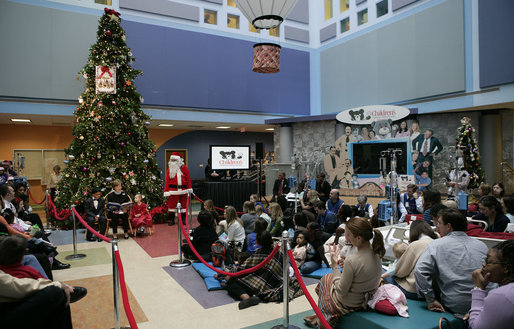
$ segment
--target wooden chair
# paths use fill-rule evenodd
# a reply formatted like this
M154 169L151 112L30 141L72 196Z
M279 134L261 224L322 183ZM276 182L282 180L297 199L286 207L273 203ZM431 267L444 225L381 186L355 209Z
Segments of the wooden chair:
M105 210L105 215L107 219L106 230L104 235L107 236L110 228L110 224L111 220L107 217L107 210ZM130 217L130 212L129 215L128 223L129 227L129 235L133 236L135 235L131 224ZM120 222L119 224L121 224Z

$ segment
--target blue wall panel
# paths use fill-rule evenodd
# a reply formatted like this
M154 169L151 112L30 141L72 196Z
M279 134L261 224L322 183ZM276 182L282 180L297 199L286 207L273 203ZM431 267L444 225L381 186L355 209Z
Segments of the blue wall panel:
M514 82L514 39L513 35L514 29L514 1L510 0L479 0L479 44L480 88Z
M169 160L164 158L166 149L187 149L188 153L188 167L192 179L200 179L204 178L204 167L200 167L200 164L206 165L209 157L209 145L251 145L251 151L255 151L255 143L260 142L264 144L264 148L266 152L273 151L273 133L268 133L246 132L246 133L223 131L192 131L177 136L169 140L157 149L157 160L159 165L163 172L162 177L164 180L165 176L164 170L165 162Z
M282 48L281 61L281 72L277 74L260 74L252 72L253 52L253 43L236 39L129 21L124 21L123 26L127 35L127 42L137 60L133 66L144 71L144 76L138 78L137 83L138 91L143 95L146 105L155 105L252 111L253 112L308 115L310 110L309 87L309 52Z

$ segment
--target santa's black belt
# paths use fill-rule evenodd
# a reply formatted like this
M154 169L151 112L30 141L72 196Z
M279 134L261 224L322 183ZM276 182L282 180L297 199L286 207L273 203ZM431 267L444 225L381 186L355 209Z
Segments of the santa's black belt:
M187 185L179 185L169 184L169 188L178 188L183 189L187 188Z

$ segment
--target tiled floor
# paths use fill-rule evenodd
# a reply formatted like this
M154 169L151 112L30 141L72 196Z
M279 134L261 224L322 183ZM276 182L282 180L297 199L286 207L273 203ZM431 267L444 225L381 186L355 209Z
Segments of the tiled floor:
M123 264L127 286L131 296L131 307L140 328L166 329L171 328L268 328L282 321L283 305L274 303L262 304L243 310L239 310L235 301L231 302L225 291L208 292L196 273L189 272L176 280L168 272L169 263L177 258L177 226L170 227L163 225L154 225L155 233L151 236L138 237L119 241L119 249ZM78 231L78 239L77 252L87 254L86 259L69 261L73 265L70 269L53 272L55 280L88 287L89 293L84 299L74 304L72 308L74 329L109 328L114 326L114 315L112 309L112 277L111 244L103 242L87 242L83 239L84 231ZM55 231L49 238L59 244L59 259L63 260L66 255L73 253L72 231ZM311 310L306 298L302 296L290 302L291 323L302 328L301 319L306 315L293 315ZM204 290L203 301L198 301L187 291L195 284ZM307 287L314 296L315 284ZM219 303L221 298L227 302ZM205 303L212 305L205 308Z

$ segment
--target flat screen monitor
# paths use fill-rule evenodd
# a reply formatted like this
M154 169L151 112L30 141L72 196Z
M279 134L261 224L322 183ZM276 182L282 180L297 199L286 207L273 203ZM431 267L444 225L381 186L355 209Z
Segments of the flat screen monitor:
M210 145L210 157L211 161L210 165L212 170L248 170L250 167L250 145Z
M354 172L360 175L376 175L380 174L380 162L381 152L390 149L402 149L401 155L397 155L397 166L396 170L397 174L402 175L411 174L411 170L408 169L408 162L410 159L410 155L408 152L408 142L404 141L399 141L386 140L382 141L378 141L354 143L351 144L352 150L352 156ZM390 172L391 168L390 169L391 157L386 155L386 173Z

